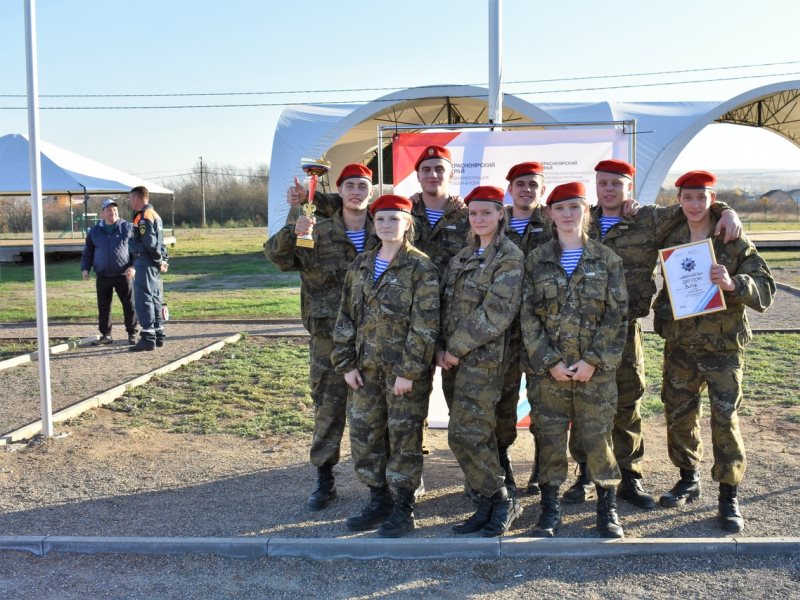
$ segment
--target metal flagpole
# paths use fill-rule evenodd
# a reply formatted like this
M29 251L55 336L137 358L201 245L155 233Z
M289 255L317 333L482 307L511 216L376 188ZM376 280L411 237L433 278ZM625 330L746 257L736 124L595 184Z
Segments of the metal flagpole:
M25 0L28 120L30 180L34 260L35 287L36 299L41 411L42 417L42 434L49 437L53 436L51 386L50 379L49 348L45 278L43 216L42 218L41 170L39 146L39 115L35 0Z
M488 103L489 109L489 122L495 125L502 125L503 117L502 66L502 0L489 0L488 6L489 12L488 18L489 26L489 95Z

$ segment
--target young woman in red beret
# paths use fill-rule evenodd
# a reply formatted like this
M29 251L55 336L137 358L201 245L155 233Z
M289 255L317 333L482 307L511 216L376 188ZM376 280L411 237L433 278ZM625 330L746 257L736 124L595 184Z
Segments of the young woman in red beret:
M612 448L611 434L617 401L615 374L625 342L626 330L627 296L621 259L602 244L588 238L589 208L583 184L575 182L557 186L547 198L548 211L556 229L556 238L533 250L526 260L522 307L520 318L530 371L527 378L532 423L539 446L541 503L542 511L532 535L539 537L553 537L563 521L558 490L567 477L567 441L570 424L586 454L589 474L597 489L597 529L603 537L624 537L616 511L615 486L619 483L620 473Z
M414 530L415 491L420 485L423 465L422 436L431 388L430 378L439 323L439 290L437 269L427 256L413 246L413 222L410 199L395 195L383 195L370 205L375 231L381 242L377 248L358 255L345 276L341 303L335 328L332 362L350 388L347 407L352 457L357 477L370 488L370 501L360 514L347 519L347 527L354 532L378 528L382 537L399 537Z
M465 199L469 214L471 242L451 259L442 281L442 330L437 349L437 363L442 369L443 391L450 410L448 442L463 471L469 487L479 494L477 511L463 523L454 527L456 534L479 532L486 537L503 535L521 512L520 504L509 494L505 483L506 473L500 462L496 434L496 408L500 400L509 344L510 328L519 311L524 258L521 250L505 236L506 213L503 207L504 190L489 186L478 186Z

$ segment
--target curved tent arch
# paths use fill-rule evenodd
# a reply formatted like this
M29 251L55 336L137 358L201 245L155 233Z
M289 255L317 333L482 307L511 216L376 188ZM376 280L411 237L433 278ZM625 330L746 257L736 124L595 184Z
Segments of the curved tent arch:
M751 89L725 102L705 103L712 105L678 133L671 142L662 148L656 159L650 167L640 188L640 193L655 198L668 173L670 168L678 156L702 129L713 123L723 123L766 128L800 147L800 105L797 100L800 96L800 81L795 80L768 85ZM762 110L765 105L770 108L766 111Z
M303 157L319 158L323 156L330 161L334 172L349 163L363 162L377 151L377 128L378 124L405 123L414 124L471 123L484 121L488 111L488 89L477 86L455 86L446 85L410 88L382 96L367 104L325 105L308 105L284 110L275 132L270 168L268 219L271 234L283 225L289 210L284 200L286 190L293 182L293 177L304 177L299 163ZM514 96L505 96L503 114L504 123L522 120L543 123L553 123L558 121L545 110Z
M788 81L755 88L726 101L678 102L630 102L530 103L510 94L504 97L504 123L519 120L551 125L559 123L636 121L636 177L637 197L644 203L653 203L676 157L704 127L715 122L764 127L800 146L800 81ZM324 156L333 163L334 171L351 162L365 162L376 152L378 123L400 123L407 118L411 124L447 123L455 116L445 112L455 104L460 111L455 122L477 122L488 112L488 90L475 86L429 86L403 90L386 95L364 105L308 105L285 110L276 128L270 168L269 197L269 227L272 234L283 225L288 209L284 197L295 176L303 176L299 166L301 158Z

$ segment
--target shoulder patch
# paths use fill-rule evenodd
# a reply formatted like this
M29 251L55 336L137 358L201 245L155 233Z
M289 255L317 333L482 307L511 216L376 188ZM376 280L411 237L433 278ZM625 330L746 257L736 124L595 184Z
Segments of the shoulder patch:
M139 233L142 237L143 236L146 234L146 224L142 222L139 226Z

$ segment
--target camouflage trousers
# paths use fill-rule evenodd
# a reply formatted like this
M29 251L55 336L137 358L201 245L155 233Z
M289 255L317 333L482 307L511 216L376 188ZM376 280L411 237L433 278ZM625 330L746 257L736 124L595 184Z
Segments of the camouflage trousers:
M635 474L636 478L641 478L642 472L641 464L645 449L642 431L642 421L640 407L645 388L644 359L642 330L639 318L629 322L625 345L620 366L617 370L616 379L618 398L612 433L613 449L619 467ZM577 463L586 462L586 455L578 445L575 436L571 436L569 443L570 454Z
M539 448L540 466L539 483L558 487L566 480L568 471L567 452L567 441L570 421L573 427L570 435L584 451L588 468L588 475L593 482L608 489L619 482L620 474L612 446L612 430L617 401L615 371L596 371L589 382L557 382L549 374L545 376L531 376L528 380L528 396L531 407L531 422Z
M449 388L452 400L448 403L450 411L448 431L448 443L461 468L470 487L486 497L490 497L504 485L505 473L499 461L496 433L496 409L500 397L502 382L502 368L490 369L464 365L460 365L442 372L443 388Z
M347 406L347 413L350 426L351 453L356 474L360 481L371 487L381 487L388 484L397 489L415 490L419 486L423 469L422 438L423 423L427 415L431 389L430 378L426 376L413 382L412 391L399 397L392 392L396 377L391 371L361 369L361 373L364 384L358 391L350 389Z
M675 466L682 469L695 470L699 467L703 453L703 446L700 434L700 420L702 413L700 393L707 386L710 404L712 439L714 462L712 469L712 480L731 485L738 485L743 478L746 467L746 454L740 430L737 411L742 401L742 382L744 366L744 350L714 351L700 350L667 342L665 346L662 391L667 427L667 439L669 456Z
M337 464L340 457L340 446L345 426L348 388L343 376L335 372L330 359L333 348L333 340L328 336L312 335L310 345L310 380L311 394L315 407L315 416L310 457L310 461L316 468L328 464Z

